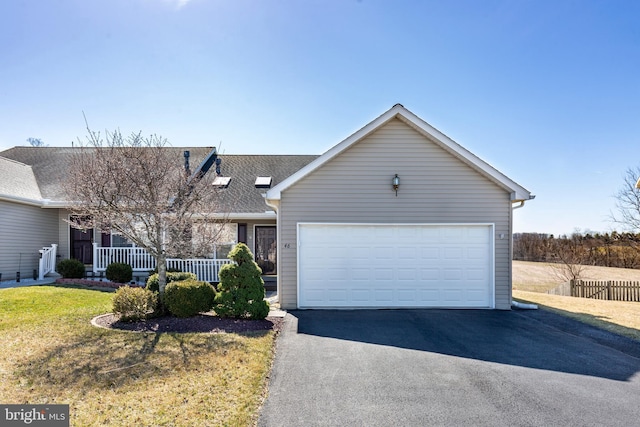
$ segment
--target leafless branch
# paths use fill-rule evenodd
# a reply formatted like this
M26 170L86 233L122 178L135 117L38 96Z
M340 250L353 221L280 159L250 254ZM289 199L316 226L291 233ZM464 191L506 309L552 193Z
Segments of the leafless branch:
M636 188L636 184L640 176L640 166L627 169L624 176L624 184L615 195L616 201L617 215L612 213L611 219L615 222L623 226L630 231L636 232L640 231L640 189Z
M120 132L106 133L104 137L88 128L88 137L71 160L66 190L72 202L70 208L74 220L69 223L76 228L96 228L120 235L146 250L158 260L159 271L163 269L166 256L210 256L217 241L224 228L219 225L227 222L220 200L219 190L211 184L212 176L208 175L189 180L175 149L170 148L167 139L154 135L146 137L139 133L134 133L125 138Z

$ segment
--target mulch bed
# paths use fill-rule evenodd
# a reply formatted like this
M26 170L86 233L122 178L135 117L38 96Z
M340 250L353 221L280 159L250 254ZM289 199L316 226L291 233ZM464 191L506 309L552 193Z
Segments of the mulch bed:
M86 286L90 287L105 288L110 288L117 289L123 286L139 287L143 287L145 284L125 284L99 280L93 279L80 279L60 278L55 281L56 284L72 284Z
M174 333L241 333L245 332L274 330L276 332L280 332L284 318L276 317L268 317L263 320L231 319L223 318L207 314L203 314L187 318L180 318L169 316L160 317L136 322L120 322L118 316L111 314L95 317L92 322L96 325L104 328L137 332Z

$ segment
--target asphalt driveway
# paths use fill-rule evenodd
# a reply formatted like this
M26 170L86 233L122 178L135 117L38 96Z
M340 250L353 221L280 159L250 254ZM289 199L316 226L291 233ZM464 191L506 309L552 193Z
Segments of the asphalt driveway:
M640 344L544 311L443 310L358 310L354 311L295 311L288 314L283 332L279 338L267 398L258 422L258 426L376 426L479 425L502 426L625 426L640 425Z

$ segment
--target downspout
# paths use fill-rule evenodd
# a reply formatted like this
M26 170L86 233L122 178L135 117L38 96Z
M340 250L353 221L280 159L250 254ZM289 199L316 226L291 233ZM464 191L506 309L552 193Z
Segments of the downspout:
M515 203L519 202L520 204L516 206L512 206L512 210L515 210L523 207L525 203L525 201L523 200L516 200L511 203Z
M538 305L534 304L528 304L515 301L512 297L511 306L520 309L536 310L538 309ZM520 200L515 200L511 203L515 203L519 202L520 204L516 206L512 206L512 211L521 208L525 205L525 200L524 199ZM533 200L536 196L532 195L531 194L529 200Z
M512 299L511 303L512 307L514 307L520 309L525 309L536 310L538 309L538 305L534 304L528 304L519 302Z

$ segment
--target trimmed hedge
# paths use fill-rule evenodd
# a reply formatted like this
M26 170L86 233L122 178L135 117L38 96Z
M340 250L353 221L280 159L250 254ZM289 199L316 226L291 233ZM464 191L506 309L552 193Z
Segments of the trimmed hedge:
M219 274L220 281L215 303L215 313L222 317L264 319L269 314L269 304L264 299L265 295L264 282L261 276L262 271L256 263L250 250L245 244L239 242L229 254L229 258L233 260L236 264L226 264L221 267Z
M112 301L113 308L113 312L120 316L120 321L136 321L146 319L153 315L157 307L157 293L142 288L136 287L123 286L118 289L115 294Z
M85 275L85 265L80 261L76 259L63 259L57 264L56 268L56 272L60 274L65 278L83 278Z
M211 310L216 295L213 286L206 282L189 279L190 280L176 281L167 284L163 298L163 303L171 314L177 317L189 317L197 315L199 313Z
M187 280L197 280L197 276L193 273L185 272L167 272L167 284L171 282ZM159 292L159 275L156 273L148 277L146 284L146 289L157 292Z
M107 279L113 282L120 283L128 283L132 280L133 276L133 272L132 267L128 264L124 263L114 262L107 266L105 274Z

